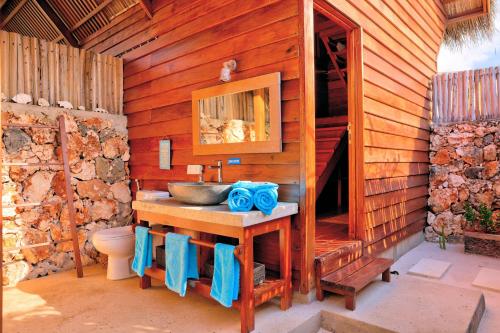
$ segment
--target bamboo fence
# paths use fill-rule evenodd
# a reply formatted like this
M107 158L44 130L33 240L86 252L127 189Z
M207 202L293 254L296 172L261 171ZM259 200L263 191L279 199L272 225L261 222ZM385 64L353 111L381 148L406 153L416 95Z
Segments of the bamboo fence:
M500 119L500 67L491 67L482 69L438 74L433 77L432 85L433 89L432 117L434 124L470 121L479 121L496 119Z
M91 111L101 108L112 114L123 114L123 64L122 59L60 44L25 36L10 32L0 31L0 71L1 91L8 100L12 99L16 94L23 93L33 96L33 104L37 104L38 98L44 98L53 106L58 106L57 101L70 101L75 109L82 106Z

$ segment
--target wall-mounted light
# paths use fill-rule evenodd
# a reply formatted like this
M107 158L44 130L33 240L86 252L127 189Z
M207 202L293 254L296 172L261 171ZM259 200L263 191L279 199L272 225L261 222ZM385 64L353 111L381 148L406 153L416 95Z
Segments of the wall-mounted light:
M223 66L220 73L220 80L224 82L229 82L231 79L231 72L235 71L237 66L236 60L232 59L223 63Z

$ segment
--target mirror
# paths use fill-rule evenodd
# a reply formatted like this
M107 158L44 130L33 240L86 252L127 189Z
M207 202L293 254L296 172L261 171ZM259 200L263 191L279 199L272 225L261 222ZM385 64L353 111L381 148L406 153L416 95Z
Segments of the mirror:
M281 152L281 118L280 73L274 73L244 80L232 82L213 87L207 88L193 92L193 153L197 155L269 152Z

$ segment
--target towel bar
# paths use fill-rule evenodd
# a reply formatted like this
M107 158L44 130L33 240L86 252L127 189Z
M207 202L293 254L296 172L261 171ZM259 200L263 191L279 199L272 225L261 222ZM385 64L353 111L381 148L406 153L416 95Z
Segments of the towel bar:
M215 248L215 243L211 242L194 239L190 239L188 243L194 244L200 246L211 248ZM239 262L242 262L243 249L243 245L238 245L235 247L234 254L236 258L237 258ZM150 230L149 233L153 235L164 237L165 237L168 232L164 231Z

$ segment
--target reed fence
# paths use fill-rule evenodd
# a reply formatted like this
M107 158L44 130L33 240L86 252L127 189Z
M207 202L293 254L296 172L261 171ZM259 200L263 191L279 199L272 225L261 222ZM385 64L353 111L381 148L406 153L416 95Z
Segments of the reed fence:
M470 121L480 121L494 119L500 119L500 67L491 67L482 69L440 74L435 75L432 82L433 90L432 117L434 123L444 123Z
M86 110L92 111L98 108L105 109L108 113L117 114L123 114L123 63L121 59L110 56L34 38L20 35L12 32L0 31L0 69L1 91L6 98L10 100L17 94L24 93L32 96L35 105L39 98L44 98L53 106L57 106L57 101L70 101L75 109L83 105Z

